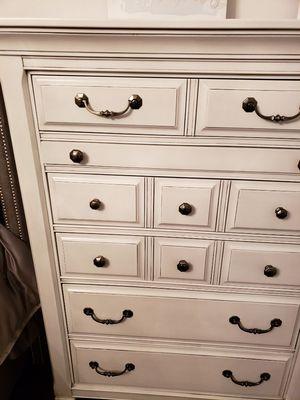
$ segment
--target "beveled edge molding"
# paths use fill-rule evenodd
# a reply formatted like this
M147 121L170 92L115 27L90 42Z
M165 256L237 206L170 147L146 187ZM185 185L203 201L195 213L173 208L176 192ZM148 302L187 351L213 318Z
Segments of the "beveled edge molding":
M67 29L24 28L20 29L8 28L0 28L0 54L7 54L22 55L34 53L42 55L54 55L58 54L89 55L94 57L98 54L117 54L117 56L133 54L135 55L158 54L165 58L172 54L188 54L193 53L194 55L207 54L213 55L217 54L228 55L239 54L243 56L256 55L262 59L267 58L269 54L278 59L287 57L292 60L293 55L300 55L299 45L300 29L288 30L273 30L269 31L257 30L253 31L249 30L141 30L134 29L130 30ZM26 42L26 47L24 50L24 42Z

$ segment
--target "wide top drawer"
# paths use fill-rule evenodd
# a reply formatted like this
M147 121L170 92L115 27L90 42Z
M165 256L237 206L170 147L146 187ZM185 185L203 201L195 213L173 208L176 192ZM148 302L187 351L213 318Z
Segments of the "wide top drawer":
M67 131L78 132L87 131L103 133L114 133L183 135L184 123L186 88L186 79L152 78L103 77L43 76L33 76L33 83L39 129L47 131Z

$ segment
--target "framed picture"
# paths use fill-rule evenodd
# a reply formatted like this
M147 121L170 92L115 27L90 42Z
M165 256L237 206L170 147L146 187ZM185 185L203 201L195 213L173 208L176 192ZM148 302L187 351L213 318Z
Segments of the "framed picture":
M107 2L108 12L108 18L115 20L166 21L186 21L209 20L218 20L226 18L227 0L110 0Z

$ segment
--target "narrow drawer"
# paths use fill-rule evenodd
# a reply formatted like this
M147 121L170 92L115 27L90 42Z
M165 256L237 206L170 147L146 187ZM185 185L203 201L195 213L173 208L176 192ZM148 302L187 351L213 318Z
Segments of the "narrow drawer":
M300 287L300 245L279 244L257 243L227 242L224 247L224 251L221 281L222 285L236 285L240 286L259 285L265 287L281 286Z
M187 340L194 340L204 342L217 342L240 343L257 345L290 347L293 343L296 320L298 312L298 304L282 304L274 301L266 302L252 301L245 297L243 301L240 296L233 300L220 296L214 296L186 293L187 298L181 293L174 291L153 290L144 288L140 290L115 288L106 290L102 287L95 288L66 285L64 289L69 333L82 334L116 335L146 338L153 338ZM242 329L256 329L271 330L260 334L253 334ZM241 326L234 322L230 317L239 317ZM281 325L272 327L274 319L281 321ZM103 320L121 321L115 324L107 324Z
M153 394L158 395L160 399L179 391L184 399L184 392L188 393L188 398L195 398L191 395L203 394L238 395L247 398L282 398L285 380L290 361L290 355L268 356L258 352L254 354L244 353L242 349L237 352L200 351L195 354L189 353L185 350L179 353L169 349L160 353L158 349L149 349L145 346L140 350L135 347L118 346L115 350L110 344L103 345L95 343L77 342L71 342L75 379L76 385L93 385L94 389L109 390L110 384L122 391L128 387L136 393L143 389L145 394L149 390ZM231 371L232 375L238 382L247 381L257 383L261 381L261 374L266 373L266 379L256 386L242 386L232 381L224 371ZM131 364L128 368L135 368L116 377L109 377L98 374L99 367L106 371L122 371L126 368L126 364Z
M300 231L300 185L292 183L254 182L242 181L240 182L232 182L229 204L227 223L227 230L230 231L261 233L272 233L298 235Z
M124 278L144 278L144 237L135 237L115 235L83 235L67 233L58 233L56 236L57 241L60 266L62 276L79 276L83 278L97 279L98 278L113 278L117 279Z
M263 116L293 116L299 114L300 100L300 82L296 81L282 81L276 80L272 81L250 80L212 80L200 80L198 100L196 135L222 135L227 136L276 137L299 136L300 128L300 120L299 115L291 120L278 122L264 119ZM254 109L254 104L257 104L256 108L262 115L261 117L257 115Z
M154 243L154 276L155 280L164 281L173 281L179 283L204 283L209 284L211 280L214 241L193 239L155 238Z
M154 78L99 77L47 76L33 76L33 83L39 129L47 131L64 131L81 132L88 131L102 133L123 133L159 135L183 135L184 125L186 94L186 79ZM138 108L131 108L122 114L114 117L95 115L87 110L82 101L78 100L80 107L76 104L75 99L78 94L87 96L90 107L96 111L110 111L119 112L126 109L132 96L138 95L141 99L133 106Z
M53 215L54 223L81 224L87 223L90 224L113 225L123 225L144 226L144 179L136 177L123 177L94 175L76 174L49 174L48 177Z
M220 181L215 180L195 179L171 179L157 178L155 181L155 200L154 215L155 227L160 228L206 230L215 231L219 192Z
M166 169L172 171L182 171L183 165L185 170L193 173L206 171L218 173L222 172L242 172L272 174L292 174L298 176L299 172L300 149L259 148L202 146L182 146L151 144L144 145L129 144L69 142L41 141L41 155L43 163L51 165L72 165L80 169L85 166L93 166L140 169L152 169L160 171ZM75 163L69 157L73 149L82 151L83 158L79 165Z

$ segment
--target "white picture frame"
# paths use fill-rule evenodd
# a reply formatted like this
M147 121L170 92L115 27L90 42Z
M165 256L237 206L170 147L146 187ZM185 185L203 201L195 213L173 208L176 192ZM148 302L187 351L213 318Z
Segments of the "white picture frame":
M227 0L110 0L107 2L108 12L108 18L114 20L163 21L187 21L210 20L215 20L226 19Z

